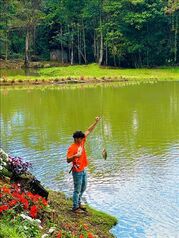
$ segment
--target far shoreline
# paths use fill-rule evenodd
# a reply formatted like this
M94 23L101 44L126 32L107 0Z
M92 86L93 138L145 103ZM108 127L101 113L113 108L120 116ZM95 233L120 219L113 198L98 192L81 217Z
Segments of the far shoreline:
M93 84L114 83L114 82L123 84L124 83L143 82L172 81L179 81L179 66L175 66L155 68L133 68L129 69L125 68L113 68L105 66L100 66L96 64L80 65L62 65L52 62L32 62L32 67L27 69L22 68L21 64L17 62L13 66L11 62L7 62L5 66L0 60L1 65L0 86L8 86L21 85L25 86L30 85L56 85L87 84Z

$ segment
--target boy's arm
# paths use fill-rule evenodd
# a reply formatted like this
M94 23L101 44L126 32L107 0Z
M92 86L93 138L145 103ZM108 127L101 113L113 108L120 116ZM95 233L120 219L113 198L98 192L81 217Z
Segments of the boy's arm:
M70 157L67 157L67 163L68 163L72 162L75 158L75 155L74 155Z
M85 134L86 138L94 129L98 123L100 119L100 118L98 115L95 119L95 122L86 130Z
M69 163L73 161L75 159L79 157L80 157L82 152L77 152L76 154L72 155L71 156L67 154L67 163Z

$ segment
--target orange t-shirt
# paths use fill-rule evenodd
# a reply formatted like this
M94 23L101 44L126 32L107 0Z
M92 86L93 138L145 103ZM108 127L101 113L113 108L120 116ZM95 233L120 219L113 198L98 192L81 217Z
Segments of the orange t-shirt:
M83 148L82 149L82 153L80 157L74 159L72 163L73 163L73 171L78 172L79 172L83 171L86 166L87 168L88 162L87 157L84 145L86 141L86 139L85 137L79 145L78 145L74 143L68 148L67 154L67 158L72 156L76 154L77 154L79 147Z

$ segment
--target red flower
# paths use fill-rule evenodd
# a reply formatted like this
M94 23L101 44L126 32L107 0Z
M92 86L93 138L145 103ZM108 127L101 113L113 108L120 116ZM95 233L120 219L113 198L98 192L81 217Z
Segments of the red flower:
M37 216L37 212L38 212L37 206L33 205L32 207L31 205L30 211L31 212L29 212L31 217L34 218L38 217Z
M10 194L10 189L5 186L1 188L1 191L5 193Z
M1 207L0 205L0 213L2 213L4 211L8 210L10 208L6 205L2 205Z
M17 192L13 192L12 195L13 197L19 199L17 200L21 201L23 197L22 196L21 194Z
M30 198L32 199L34 196L31 192L27 192L26 195Z
M38 202L38 201L40 197L38 194L34 194L36 195L33 195L31 199L32 199L33 202Z
M92 233L88 233L88 238L94 238L94 237Z
M87 224L83 224L84 229L87 230L89 229Z
M22 205L23 203L24 209L28 209L29 208L29 204L27 199L26 198L22 198L21 201Z
M12 207L17 204L17 201L16 200L12 200L8 203L9 207Z
M43 198L42 199L42 204L45 206L49 205L48 204L47 200Z
M84 235L82 234L81 233L79 238L84 238Z
M56 237L57 238L61 238L62 237L62 233L63 232L59 231Z
M15 184L15 183L10 186L15 190L19 192L21 191L20 184Z

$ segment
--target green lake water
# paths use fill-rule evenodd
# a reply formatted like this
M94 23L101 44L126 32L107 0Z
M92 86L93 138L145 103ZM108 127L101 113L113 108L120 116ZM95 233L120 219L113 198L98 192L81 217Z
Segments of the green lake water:
M51 189L64 191L68 196L72 196L73 186L72 177L68 172L71 166L66 163L66 151L72 140L72 133L76 130L85 130L94 120L95 116L102 115L101 122L87 140L86 147L90 164L88 168L88 188L84 196L85 200L93 207L113 215L117 217L119 222L111 231L116 237L124 238L163 237L175 238L179 237L179 82L162 82L153 84L128 85L121 87L115 84L109 86L69 87L70 88L56 86L44 88L40 86L33 88L1 88L1 110L0 114L1 130L1 147L12 156L20 156L33 164L32 172L43 184ZM103 159L101 153L104 147L108 151L108 160Z

